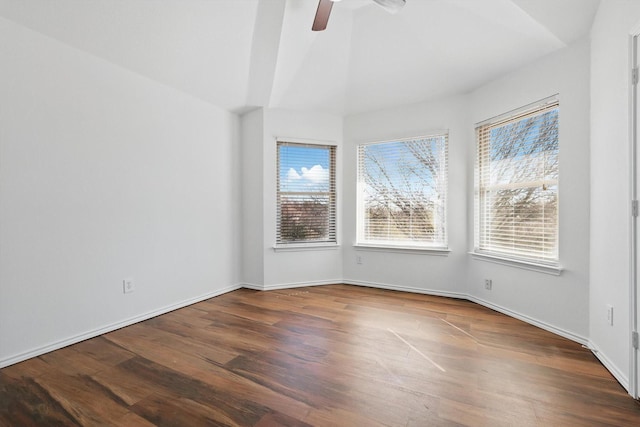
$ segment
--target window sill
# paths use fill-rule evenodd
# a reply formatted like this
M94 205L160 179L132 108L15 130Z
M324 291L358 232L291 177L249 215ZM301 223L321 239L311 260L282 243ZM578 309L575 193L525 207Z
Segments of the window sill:
M468 252L472 257L477 260L496 263L522 269L530 270L547 274L559 276L564 269L559 265L545 264L511 258L495 255L476 252Z
M292 244L281 244L272 246L275 252L283 252L302 251L325 250L335 250L339 248L339 245L336 243L296 243Z
M352 246L358 251L390 252L397 253L408 253L424 255L443 256L448 256L451 251L449 248L439 248L402 246L382 245L356 244Z

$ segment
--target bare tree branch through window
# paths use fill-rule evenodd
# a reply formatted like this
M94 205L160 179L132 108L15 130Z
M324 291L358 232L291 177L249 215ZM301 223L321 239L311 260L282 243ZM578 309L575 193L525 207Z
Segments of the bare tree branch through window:
M476 186L476 250L545 262L558 262L558 199L559 105L556 99L517 113L496 122L479 126L476 130L478 147Z
M446 218L447 174L447 134L441 134L405 140L359 145L359 242L373 244L442 247L447 247Z

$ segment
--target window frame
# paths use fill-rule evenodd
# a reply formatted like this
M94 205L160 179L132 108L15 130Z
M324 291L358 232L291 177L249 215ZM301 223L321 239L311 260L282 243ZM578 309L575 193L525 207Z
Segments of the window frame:
M380 251L404 253L413 253L443 256L447 256L450 252L448 239L449 235L448 228L448 182L449 178L448 165L449 130L435 130L419 136L362 143L357 145L356 150L357 174L356 179L357 183L356 236L356 242L353 247L357 250L370 251ZM442 220L443 237L442 241L432 243L415 241L410 239L398 240L377 240L365 238L365 230L367 223L365 216L365 187L363 171L364 166L362 161L363 155L360 151L369 146L434 139L440 137L444 138L443 145L440 149L444 158L440 166L443 170L445 179L443 184L444 192L441 220Z
M320 141L301 140L292 138L276 138L276 206L275 243L273 247L275 251L321 250L338 248L338 243L337 182L336 172L337 166L338 147L335 143ZM281 155L280 146L293 146L302 148L306 147L314 149L327 149L329 157L329 191L324 192L320 191L309 191L305 192L295 191L281 191L280 182L280 169ZM281 197L288 195L299 196L310 195L316 194L328 197L329 203L328 236L327 240L281 240Z
M476 145L474 180L474 246L471 254L474 258L546 273L559 275L562 270L560 263L560 147L560 100L558 94L551 96L476 124L475 129L475 147ZM489 174L481 172L483 167L482 160L487 160L480 153L488 153L489 147L484 147L480 145L492 143L490 138L481 139L481 132L488 133L490 129L520 122L557 109L557 146L555 154L558 158L555 197L556 202L555 223L555 258L528 256L504 250L488 245L483 245L483 232L487 231L483 226L483 213L491 209L482 203L482 195L501 185L487 185L483 183L482 175L488 178ZM508 186L515 188L529 188L529 183L509 181Z

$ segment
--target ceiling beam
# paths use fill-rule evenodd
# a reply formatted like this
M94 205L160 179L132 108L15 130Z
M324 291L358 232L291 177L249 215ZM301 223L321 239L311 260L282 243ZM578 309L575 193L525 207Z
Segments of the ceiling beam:
M269 105L275 75L285 10L286 0L273 0L269 1L259 1L250 54L250 65L246 104L249 108Z

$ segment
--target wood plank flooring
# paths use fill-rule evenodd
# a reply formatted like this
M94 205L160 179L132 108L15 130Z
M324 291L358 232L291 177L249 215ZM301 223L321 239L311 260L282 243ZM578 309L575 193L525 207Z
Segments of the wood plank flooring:
M640 426L640 407L586 349L580 345L467 301L343 285L333 285L282 291L260 292L242 289L173 312L0 370L0 426L218 426Z

